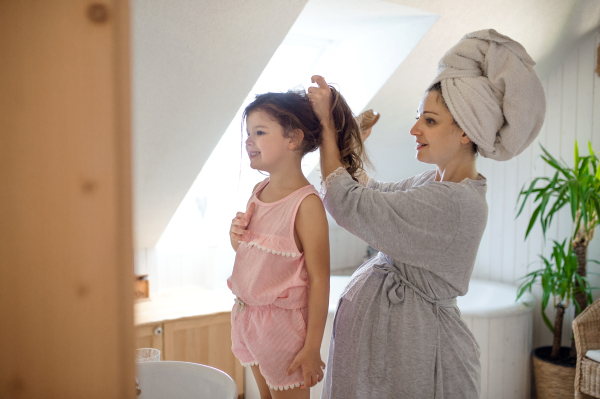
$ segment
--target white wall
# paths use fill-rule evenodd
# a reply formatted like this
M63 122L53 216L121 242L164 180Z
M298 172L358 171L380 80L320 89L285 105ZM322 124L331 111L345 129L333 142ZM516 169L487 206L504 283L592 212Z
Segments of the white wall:
M355 268L362 264L366 259L368 245L366 243L338 225L331 219L329 223L330 228L329 233L331 260L330 269L334 272L341 269Z
M154 247L246 97L305 6L308 0L288 0L284 2L265 0L242 1L234 0L135 0L130 2L132 9L131 35L132 61L133 184L134 244L137 249Z
M589 37L546 77L542 79L547 96L547 110L546 121L536 142L515 159L502 163L480 158L478 162L479 171L489 179L487 198L490 210L488 224L482 240L472 278L487 279L515 284L519 278L527 273L527 265L533 262L529 270L540 269L538 253L548 257L553 239L563 240L571 234L572 224L568 211L560 215L553 223L548 234L548 241L544 247L541 229L536 226L527 241L523 240L532 209L530 201L519 218L515 220L516 213L515 206L520 188L534 177L548 175L552 172L539 157L541 143L553 156L563 158L569 166L573 165L574 141L578 141L581 155L588 155L587 144L590 139L596 153L600 153L600 78L594 74L596 63L596 50L600 42L600 33ZM552 338L540 315L540 298L539 289L536 293L537 305L534 315L533 347L552 344ZM600 259L600 230L588 248L588 259ZM566 314L563 337L563 345L570 345L572 309ZM589 276L595 287L600 285L599 277ZM589 270L600 272L599 265L589 264ZM596 292L593 298L598 298L600 293Z

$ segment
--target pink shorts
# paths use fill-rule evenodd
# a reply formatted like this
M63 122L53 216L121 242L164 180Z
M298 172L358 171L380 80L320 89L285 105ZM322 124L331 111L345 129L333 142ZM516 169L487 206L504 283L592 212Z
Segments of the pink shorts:
M236 303L232 310L232 351L244 366L258 365L260 371L270 388L274 390L282 390L297 387L303 384L303 377L300 366L289 377L286 372L299 351L303 348L306 338L307 308L293 309L283 309L274 305L256 306L246 305L238 312L240 305Z

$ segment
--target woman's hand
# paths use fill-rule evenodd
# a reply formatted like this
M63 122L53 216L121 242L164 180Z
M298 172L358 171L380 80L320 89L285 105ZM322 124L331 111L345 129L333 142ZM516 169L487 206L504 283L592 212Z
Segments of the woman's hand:
M246 230L256 206L256 202L252 202L247 209L246 213L238 212L232 222L230 230L230 238L233 249L237 252L237 250L240 244L240 241L246 241L245 236Z
M291 375L298 367L301 367L304 380L304 384L301 389L308 389L322 380L324 375L325 364L321 359L319 349L310 349L306 347L299 351L292 363L287 371L287 375Z
M331 127L334 132L335 128L333 126L333 120L331 110L331 99L332 97L331 90L322 76L314 75L311 79L312 83L317 83L318 87L312 86L308 88L308 97L314 111L321 123L323 127Z
M321 171L323 179L339 167L343 167L341 160L341 155L338 147L336 134L331 107L331 101L332 97L331 90L322 76L314 75L311 79L312 83L317 83L318 87L312 86L308 88L308 97L314 111L320 121L323 128L323 140L320 147L321 163Z
M376 124L380 117L380 114L370 109L363 112L355 118L361 132L362 139L363 143L370 135L373 127Z

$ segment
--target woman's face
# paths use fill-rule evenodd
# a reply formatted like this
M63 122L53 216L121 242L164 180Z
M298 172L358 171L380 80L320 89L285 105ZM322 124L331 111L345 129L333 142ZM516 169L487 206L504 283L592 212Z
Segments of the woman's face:
M435 164L439 167L444 168L447 163L457 155L459 151L464 150L463 144L471 142L459 126L455 123L452 115L442 101L441 93L435 91L431 91L425 95L419 106L418 112L417 121L409 133L415 137L417 154L416 157L419 161L430 164Z

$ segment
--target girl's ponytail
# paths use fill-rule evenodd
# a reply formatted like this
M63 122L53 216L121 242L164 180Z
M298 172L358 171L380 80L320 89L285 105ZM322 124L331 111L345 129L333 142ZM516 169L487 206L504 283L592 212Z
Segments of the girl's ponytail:
M364 169L365 164L371 165L366 154L359 126L354 117L350 108L345 100L336 89L330 86L332 97L331 111L337 136L337 145L340 151L342 164L356 182Z

